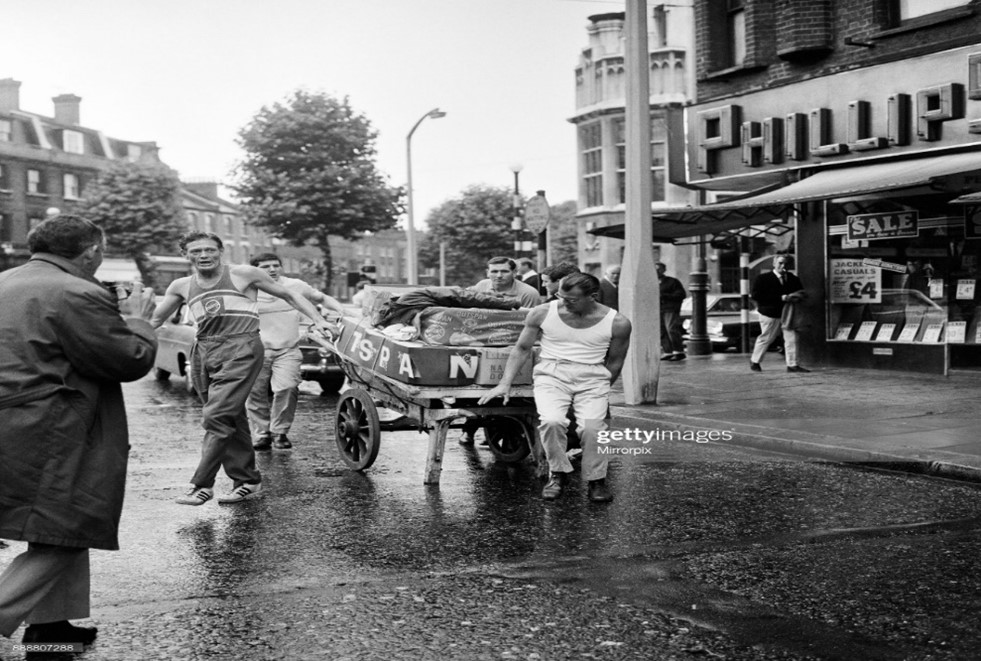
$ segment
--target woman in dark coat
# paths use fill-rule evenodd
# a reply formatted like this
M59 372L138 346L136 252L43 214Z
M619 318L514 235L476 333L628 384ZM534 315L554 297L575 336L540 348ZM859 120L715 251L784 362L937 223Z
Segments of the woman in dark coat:
M105 248L102 231L92 223L73 216L56 216L41 223L27 238L33 257L23 266L0 273L0 418L0 538L29 542L28 550L13 561L0 577L0 635L9 636L26 619L25 642L91 642L95 630L73 627L66 620L88 617L88 548L118 550L118 527L122 506L129 446L127 424L120 382L138 380L152 368L157 343L148 320L153 308L152 292L136 290L121 302L93 278Z

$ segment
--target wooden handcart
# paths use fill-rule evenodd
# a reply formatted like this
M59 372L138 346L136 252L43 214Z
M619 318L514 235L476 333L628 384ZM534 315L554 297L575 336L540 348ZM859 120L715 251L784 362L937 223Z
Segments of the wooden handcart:
M361 471L370 467L376 459L380 448L381 432L394 429L413 429L428 433L428 448L424 484L439 484L447 431L462 428L466 419L475 419L483 429L490 449L499 461L516 463L533 454L541 471L545 464L537 429L537 417L531 385L514 386L507 405L492 405L478 406L477 401L491 388L484 386L417 386L399 381L349 360L327 340L314 337L326 350L335 352L351 386L340 394L335 414L335 440L342 459L353 470ZM403 416L393 424L381 421L378 411L379 405Z

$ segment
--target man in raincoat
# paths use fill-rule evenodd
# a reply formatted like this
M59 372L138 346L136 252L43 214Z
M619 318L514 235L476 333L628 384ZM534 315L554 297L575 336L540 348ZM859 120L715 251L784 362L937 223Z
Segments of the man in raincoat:
M45 220L27 236L32 257L25 265L0 273L0 459L0 538L27 542L29 547L0 574L0 634L9 637L26 620L25 643L91 643L97 630L73 626L68 620L89 617L89 548L118 550L118 526L122 507L129 446L126 416L120 382L138 380L152 368L157 342L148 320L154 308L153 292L136 285L129 296L122 288L114 295L94 279L105 249L104 233L98 226L77 216L61 215Z

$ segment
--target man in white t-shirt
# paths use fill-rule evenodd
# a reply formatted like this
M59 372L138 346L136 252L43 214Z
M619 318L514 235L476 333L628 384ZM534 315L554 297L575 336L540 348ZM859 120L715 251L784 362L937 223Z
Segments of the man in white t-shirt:
M278 449L290 449L292 445L287 436L294 418L297 404L297 387L301 381L300 316L295 309L283 300L260 291L257 298L260 321L260 335L264 349L263 365L247 401L247 409L254 436L253 448L258 451L266 451L274 447ZM343 308L335 299L318 291L302 280L282 276L282 261L274 253L263 253L253 258L250 263L266 272L272 279L284 287L302 295L313 303L322 305L339 314L343 314Z

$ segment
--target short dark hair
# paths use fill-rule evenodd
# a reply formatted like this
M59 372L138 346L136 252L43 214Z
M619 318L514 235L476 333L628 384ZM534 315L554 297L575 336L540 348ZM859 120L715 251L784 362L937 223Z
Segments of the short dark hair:
M216 234L210 232L196 231L192 231L181 236L178 245L181 252L185 253L189 243L199 240L208 239L215 242L219 250L224 250L223 240Z
M261 262L270 261L277 261L282 267L282 262L281 258L277 255L273 253L269 252L264 252L266 253L261 253L251 258L250 263L253 266L258 266Z
M517 264L522 265L528 266L529 268L533 268L535 264L532 259L525 257L517 259Z
M600 282L596 277L590 274L578 272L580 273L573 273L563 278L560 285L561 290L567 292L574 288L579 288L585 296L591 296L600 292Z
M580 269L576 265L569 262L562 262L560 263L551 265L546 267L542 270L542 274L548 276L551 281L556 282L569 275L580 272Z
M69 259L77 257L93 245L103 243L105 234L102 229L90 221L79 216L68 214L58 214L41 222L29 232L27 239L29 249L32 254L40 252L50 253Z
M510 258L506 257L499 257L492 257L487 263L488 267L492 265L501 264L506 264L509 266L510 270L515 271L517 268L515 261Z

